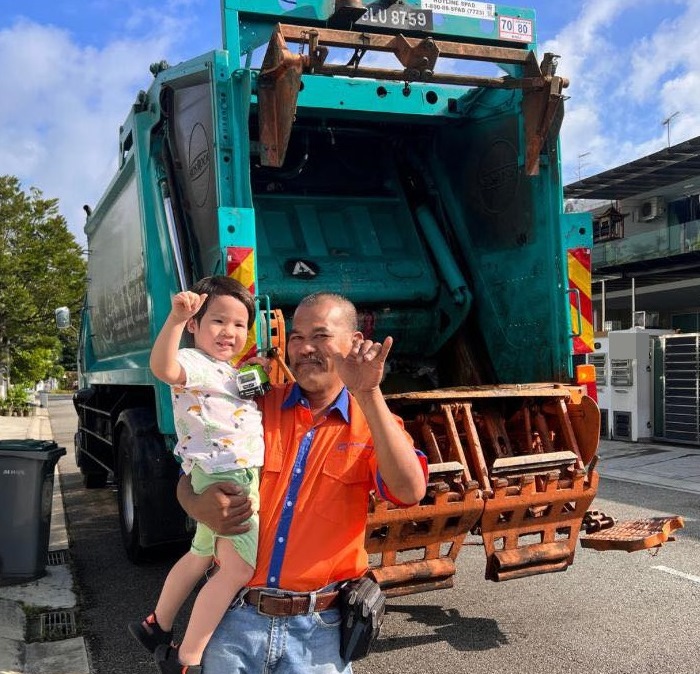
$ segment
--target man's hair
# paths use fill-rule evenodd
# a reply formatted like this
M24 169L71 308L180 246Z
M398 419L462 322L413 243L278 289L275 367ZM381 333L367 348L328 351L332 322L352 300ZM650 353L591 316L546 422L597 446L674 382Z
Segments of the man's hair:
M197 324L200 324L202 318L208 309L210 301L215 297L224 296L231 296L240 301L246 308L248 315L247 327L250 331L255 319L255 301L253 296L248 289L238 281L230 277L224 276L213 276L203 278L198 281L192 286L191 291L198 294L208 294L207 298L194 317Z
M356 306L346 297L337 293L327 292L317 292L304 297L299 303L297 308L314 306L325 301L332 301L340 307L344 318L351 332L358 331L358 316Z

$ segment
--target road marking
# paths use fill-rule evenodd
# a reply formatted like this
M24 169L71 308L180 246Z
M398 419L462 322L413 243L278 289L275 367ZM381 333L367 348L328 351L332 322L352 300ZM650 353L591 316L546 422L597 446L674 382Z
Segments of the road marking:
M666 566L660 565L652 567L652 568L666 573L680 577L695 583L700 584L700 577L682 572Z

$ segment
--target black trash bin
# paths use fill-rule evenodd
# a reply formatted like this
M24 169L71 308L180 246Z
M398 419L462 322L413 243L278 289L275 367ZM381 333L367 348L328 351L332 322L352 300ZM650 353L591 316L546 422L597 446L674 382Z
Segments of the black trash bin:
M48 553L52 505L54 469L59 458L67 451L52 441L10 439L0 441L0 525L0 586L26 582L44 576Z

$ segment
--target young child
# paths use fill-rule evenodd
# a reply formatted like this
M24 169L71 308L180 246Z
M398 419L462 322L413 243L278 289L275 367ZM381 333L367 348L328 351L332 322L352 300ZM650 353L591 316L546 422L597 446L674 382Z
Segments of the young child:
M250 520L251 528L244 534L220 537L202 523L198 523L190 551L177 562L168 575L154 612L142 622L129 624L129 631L145 648L154 653L161 671L167 674L200 674L203 652L214 630L237 593L252 577L256 560L258 533L258 471L263 462L264 450L261 415L253 401L239 398L235 377L238 371L228 362L242 351L254 320L255 308L253 297L243 285L229 277L215 276L200 280L189 290L173 297L171 311L153 346L150 363L154 375L171 386L175 422L178 441L174 453L181 458L184 472L191 475L193 489L199 493L215 482L232 480L249 491L255 514ZM171 646L173 620L183 603L214 560L218 563L219 569L206 583L197 596L186 632L179 647ZM195 348L178 348L185 329L193 335Z

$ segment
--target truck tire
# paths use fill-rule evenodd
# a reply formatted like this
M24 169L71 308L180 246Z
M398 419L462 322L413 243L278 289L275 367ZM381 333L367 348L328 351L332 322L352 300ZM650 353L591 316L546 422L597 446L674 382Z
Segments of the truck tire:
M101 488L105 487L108 477L108 471L103 467L98 464L85 453L86 447L86 439L85 434L78 430L74 437L75 461L81 472L85 488L90 489Z
M136 408L122 412L117 422L118 435L117 448L117 486L120 526L123 544L128 557L134 564L144 560L149 549L162 544L180 542L187 539L185 515L176 500L176 487L179 471L177 464L172 456L166 449L163 436L158 432L154 414L150 409Z

